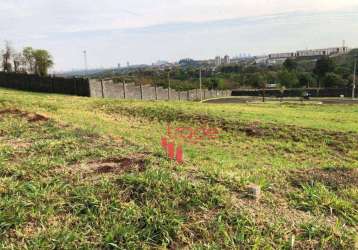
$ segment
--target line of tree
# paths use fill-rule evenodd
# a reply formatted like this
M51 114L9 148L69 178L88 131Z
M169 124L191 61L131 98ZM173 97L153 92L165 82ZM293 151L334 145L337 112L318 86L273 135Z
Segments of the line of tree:
M48 75L48 71L54 64L51 54L47 50L41 49L35 49L31 47L26 47L20 52L18 52L12 47L10 42L6 41L5 44L4 49L1 49L1 53L2 57L1 67L4 72L27 73L32 74L36 74L42 76Z
M354 55L358 53L358 49L354 49L349 54L332 57L325 56L313 58L308 58L288 59L281 65L270 65L256 64L254 61L237 64L225 65L213 68L212 66L199 65L193 60L187 59L181 60L179 66L170 69L142 68L132 69L126 72L113 73L113 70L99 73L93 77L111 77L117 82L133 82L168 87L170 77L171 88L178 90L185 90L199 88L199 72L201 67L202 75L202 84L203 88L216 89L255 88L265 89L269 84L281 89L319 87L323 88L338 87L350 87L353 81L353 63Z
M236 79L240 86L245 86L258 88L262 88L269 84L275 84L282 88L322 87L328 88L331 87L350 87L353 81L353 61L354 55L358 53L357 49L348 54L336 57L336 58L325 56L320 57L315 60L307 60L287 59L282 66L271 66L255 65L247 66L233 65L223 66L220 70L223 78Z

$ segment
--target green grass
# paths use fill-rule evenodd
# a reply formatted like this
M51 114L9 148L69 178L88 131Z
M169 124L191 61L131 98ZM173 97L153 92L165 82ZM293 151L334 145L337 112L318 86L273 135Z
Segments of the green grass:
M345 105L254 104L221 105L179 102L148 102L87 98L19 92L0 89L0 249L74 249L144 249L153 248L234 249L313 249L354 249L357 245L358 199L358 106ZM160 139L165 133L168 122L173 127L218 127L220 133L217 139L184 145L185 164L180 165L168 160L160 145ZM247 188L251 183L261 187L261 198L257 201L250 198Z

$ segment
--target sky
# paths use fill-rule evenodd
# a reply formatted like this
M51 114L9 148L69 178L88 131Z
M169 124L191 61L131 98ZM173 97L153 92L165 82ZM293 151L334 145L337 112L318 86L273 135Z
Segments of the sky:
M326 47L341 46L344 39L349 47L358 47L358 0L156 0L47 0L0 0L0 44L7 40L18 50L26 46L50 50L55 62L54 70L59 71L84 68L83 50L87 50L88 64L90 68L113 67L120 63L124 65L128 62L132 64L149 64L158 60L176 61L182 58L207 59L220 55L238 56L242 54L260 55L275 52L283 52Z

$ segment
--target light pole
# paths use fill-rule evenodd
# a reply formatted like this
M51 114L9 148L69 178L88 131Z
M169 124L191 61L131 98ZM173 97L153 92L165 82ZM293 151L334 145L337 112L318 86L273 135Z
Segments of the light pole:
M202 70L200 66L199 75L199 81L200 95L200 100L203 101L202 88Z
M87 76L88 72L87 56L87 52L85 49L83 52L84 56L84 60L85 72L85 76Z
M355 55L354 58L354 64L353 79L352 94L352 99L355 99L355 95L356 81L357 61L358 55Z
M170 100L170 91L171 87L170 74L170 68L168 71L168 100Z

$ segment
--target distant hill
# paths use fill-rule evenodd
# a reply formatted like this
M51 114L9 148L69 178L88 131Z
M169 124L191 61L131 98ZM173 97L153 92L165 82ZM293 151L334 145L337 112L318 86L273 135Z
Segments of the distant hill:
M68 77L80 77L89 76L109 70L107 69L90 69L88 70L76 70L68 71L64 72L56 73L57 76Z

